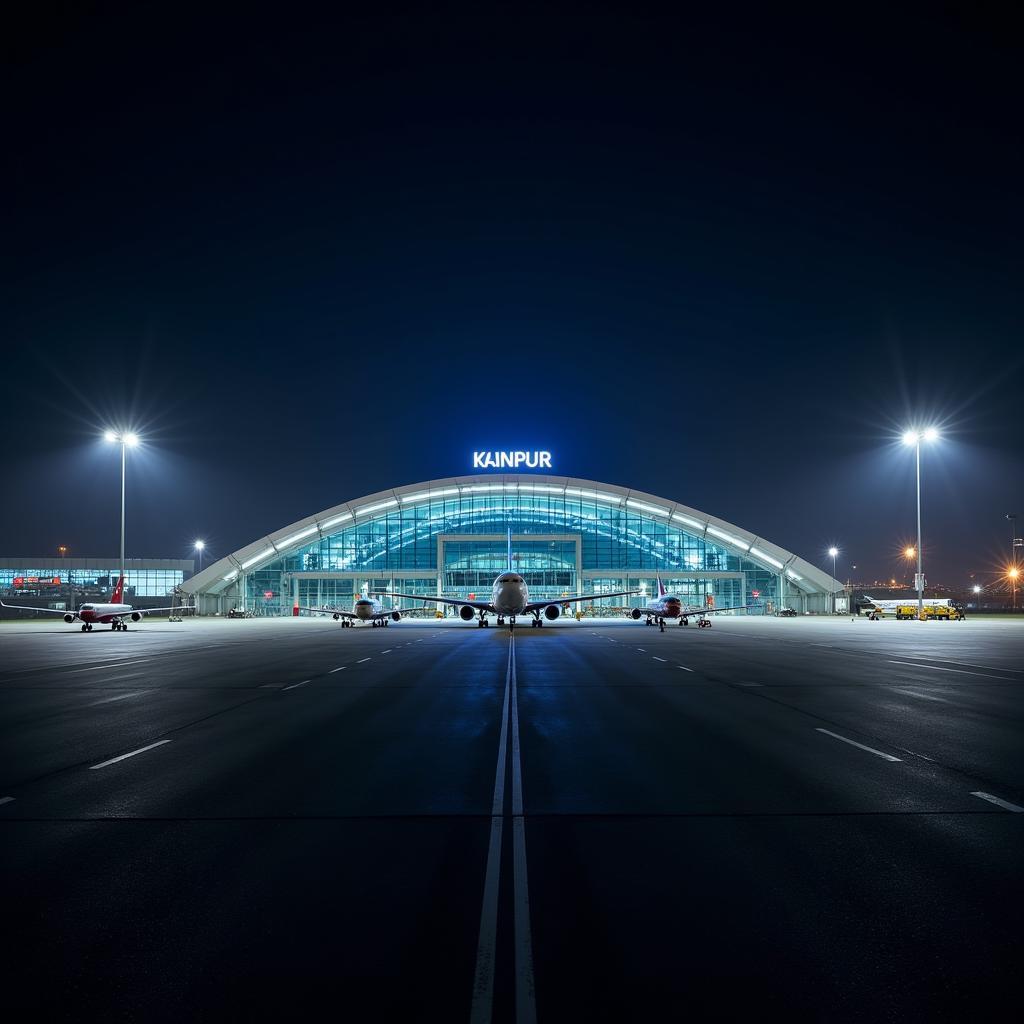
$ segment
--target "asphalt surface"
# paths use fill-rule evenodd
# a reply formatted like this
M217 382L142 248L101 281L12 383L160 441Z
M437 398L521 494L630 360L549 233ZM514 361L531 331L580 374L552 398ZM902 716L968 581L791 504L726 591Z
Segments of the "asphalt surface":
M1024 624L721 619L709 630L600 621L508 630L432 622L343 629L326 620L147 622L124 633L33 623L0 623L0 835L6 1012L45 1020L214 1020L316 1017L465 1021L698 1019L901 1020L994 1019L1019 1001L1024 850Z

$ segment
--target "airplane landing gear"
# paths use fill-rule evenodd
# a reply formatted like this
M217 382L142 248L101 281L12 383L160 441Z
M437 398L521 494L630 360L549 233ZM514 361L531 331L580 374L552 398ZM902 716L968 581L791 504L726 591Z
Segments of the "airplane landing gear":
M544 624L539 614L534 616L533 620L531 622L531 627L543 627Z
M478 628L484 628L489 627L489 622L482 612L479 617L478 624ZM499 624L501 623L500 617L498 620Z
M665 626L664 619L660 619L659 622L659 626L660 632L664 633L665 630Z
M514 630L516 624L516 620L514 616L511 616L509 620L509 628L510 632Z
M504 616L499 615L496 620L498 626L505 626L505 621Z

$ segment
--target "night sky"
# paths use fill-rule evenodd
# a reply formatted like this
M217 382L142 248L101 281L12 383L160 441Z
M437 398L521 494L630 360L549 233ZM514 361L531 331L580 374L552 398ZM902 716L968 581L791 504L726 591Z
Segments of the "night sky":
M0 503L0 555L116 553L118 456L98 438L108 424L137 427L148 443L130 456L128 555L187 558L198 535L216 557L317 510L391 486L468 473L474 448L549 448L556 473L635 487L720 516L825 565L824 548L840 545L840 577L902 574L897 551L914 535L913 453L893 442L908 423L939 424L945 440L924 453L925 549L929 580L956 584L1006 563L1010 532L1005 513L1024 510L1022 227L1021 55L1010 25L964 13L873 20L852 6L843 20L756 20L734 8L721 19L527 18L513 6L487 20L357 19L327 23L301 15L189 18L175 7L41 14L7 27L2 45L5 140L2 293L4 502Z

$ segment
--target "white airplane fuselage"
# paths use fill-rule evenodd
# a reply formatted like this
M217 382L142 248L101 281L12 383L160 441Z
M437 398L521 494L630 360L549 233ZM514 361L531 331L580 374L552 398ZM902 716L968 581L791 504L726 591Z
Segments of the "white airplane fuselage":
M117 619L131 615L134 608L130 605L120 603L114 604L107 603L101 604L94 603L81 605L76 616L84 623L92 624L101 623L109 623Z
M497 615L502 616L508 615L512 617L525 614L529 600L528 587L522 576L514 572L503 572L494 581L492 585L492 605Z

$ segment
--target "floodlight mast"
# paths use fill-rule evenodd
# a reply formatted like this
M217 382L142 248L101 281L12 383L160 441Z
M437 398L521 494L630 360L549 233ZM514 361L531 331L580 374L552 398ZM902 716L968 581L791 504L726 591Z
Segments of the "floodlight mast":
M938 430L934 427L929 427L924 430L909 430L902 435L903 444L915 446L916 482L917 553L917 570L915 582L918 599L918 620L921 620L923 613L923 597L924 581L922 564L923 560L921 528L921 475L920 460L922 439L931 442L938 440L939 436Z
M116 432L108 429L104 434L105 441L109 443L119 443L121 450L121 482L120 505L120 545L119 578L123 579L125 571L125 489L126 467L126 447L136 447L140 441L138 435L133 432Z

